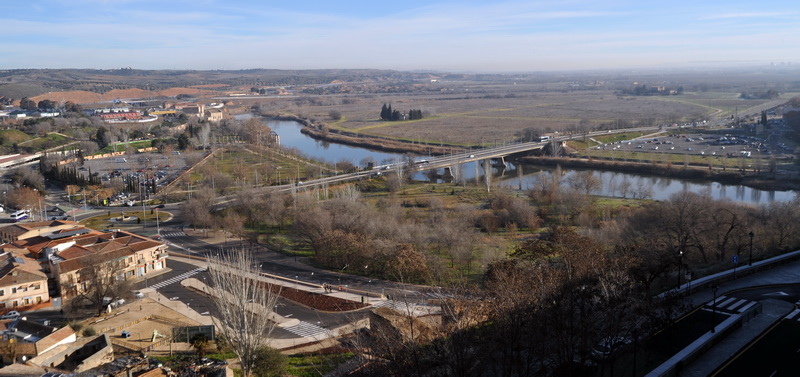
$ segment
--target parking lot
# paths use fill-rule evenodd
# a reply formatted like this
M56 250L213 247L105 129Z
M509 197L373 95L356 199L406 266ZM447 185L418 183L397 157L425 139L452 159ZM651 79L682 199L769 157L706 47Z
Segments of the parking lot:
M629 152L691 155L708 157L747 158L785 158L793 153L793 149L780 142L774 142L772 138L766 135L760 137L729 133L692 133L688 132L671 135L667 135L629 140L595 146L596 150Z
M141 192L146 195L151 194L153 184L157 190L175 179L188 168L184 155L174 151L173 154L166 155L158 153L143 153L90 160L85 160L84 165L78 168L78 171L88 178L89 174L99 177L102 183L117 188L121 191L125 191L125 187L132 182L148 189ZM121 192L112 197L111 205L125 205L132 201L142 199L139 193L127 194Z

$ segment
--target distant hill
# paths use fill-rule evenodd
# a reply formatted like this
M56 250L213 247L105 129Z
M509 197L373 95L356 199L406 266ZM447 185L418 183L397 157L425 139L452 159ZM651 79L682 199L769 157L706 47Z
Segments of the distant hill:
M24 97L33 97L47 92L50 90L44 86L39 85L21 84L0 84L0 98L4 97L6 98L18 100Z
M28 97L36 101L47 99L59 102L70 101L77 103L90 103L129 98L146 98L173 97L179 94L206 95L229 91L248 91L253 87L274 87L300 85L322 85L339 82L358 82L371 83L425 80L432 76L428 73L418 73L368 69L350 70L286 70L258 69L227 71L223 70L198 71L192 70L141 70L124 68L108 70L84 69L30 69L0 70L0 97L19 99L23 97Z

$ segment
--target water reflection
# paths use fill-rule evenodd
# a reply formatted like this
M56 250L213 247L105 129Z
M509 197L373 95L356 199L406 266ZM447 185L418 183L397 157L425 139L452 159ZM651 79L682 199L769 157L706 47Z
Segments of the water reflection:
M716 182L704 182L654 176L648 176L608 171L593 171L602 182L602 188L596 195L619 197L648 197L658 200L666 200L673 194L683 191L689 191L698 193L707 192L715 199L728 199L755 204L761 204L776 201L790 201L796 197L795 191L770 191L758 190L739 185L727 185ZM453 167L453 171L439 169L435 172L423 171L416 174L413 179L426 181L447 182L485 184L485 174L489 171L492 183L518 190L528 190L547 179L552 180L553 168L513 163L506 161L505 165L495 161L488 168L483 164L476 163L460 164ZM270 121L266 123L280 135L282 145L295 148L310 157L331 163L344 160L363 168L370 161L384 164L403 159L403 154L371 151L363 148L315 140L301 133L299 123L288 121ZM561 185L566 185L569 178L581 170L562 169ZM734 198L730 198L730 192L734 192Z

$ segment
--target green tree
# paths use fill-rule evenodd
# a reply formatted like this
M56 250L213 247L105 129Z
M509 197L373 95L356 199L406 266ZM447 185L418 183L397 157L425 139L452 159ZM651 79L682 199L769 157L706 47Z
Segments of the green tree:
M190 340L190 344L195 350L197 357L200 358L204 357L206 349L209 344L209 340L207 336L203 334L195 334Z
M20 102L20 105L19 105L21 109L26 110L33 111L37 109L37 105L35 101L32 100L27 97L23 97Z
M55 109L56 105L56 103L50 100L45 99L45 100L40 101L37 106L39 110L43 110L42 111Z
M189 137L185 134L187 133L182 133L177 139L178 149L181 150L186 150L190 144Z
M101 149L107 146L108 145L107 138L107 130L103 127L99 127L96 132L95 137L95 141Z
M279 377L284 375L288 367L288 361L285 355L281 354L279 350L266 346L262 346L256 350L254 355L253 374L257 377Z
M391 114L389 109L390 108L386 106L388 105L384 103L382 107L380 115L380 119L385 120L389 120L390 114Z

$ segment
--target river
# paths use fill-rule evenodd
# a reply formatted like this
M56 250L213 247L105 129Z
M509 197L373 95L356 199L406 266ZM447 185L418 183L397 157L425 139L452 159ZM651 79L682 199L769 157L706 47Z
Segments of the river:
M596 191L597 195L613 197L634 197L643 196L658 200L665 200L674 194L685 190L698 193L707 193L716 199L728 199L739 202L753 204L763 204L775 201L791 201L798 195L795 191L782 191L760 190L741 185L730 185L717 182L694 181L683 179L639 175L609 171L593 170L603 183L603 189ZM371 151L364 148L326 142L314 139L300 132L301 126L294 121L267 121L267 125L280 136L282 146L293 147L310 157L331 163L343 160L364 167L367 161L373 161L378 165L402 158L402 154ZM508 188L527 190L534 187L543 175L551 175L555 169L521 164L507 163L504 168L492 167L492 180ZM465 179L474 180L476 170L474 164L467 164L462 170ZM566 181L579 170L564 169L562 181ZM428 180L426 172L419 172L415 178L421 180ZM483 170L480 166L476 171L482 181Z

